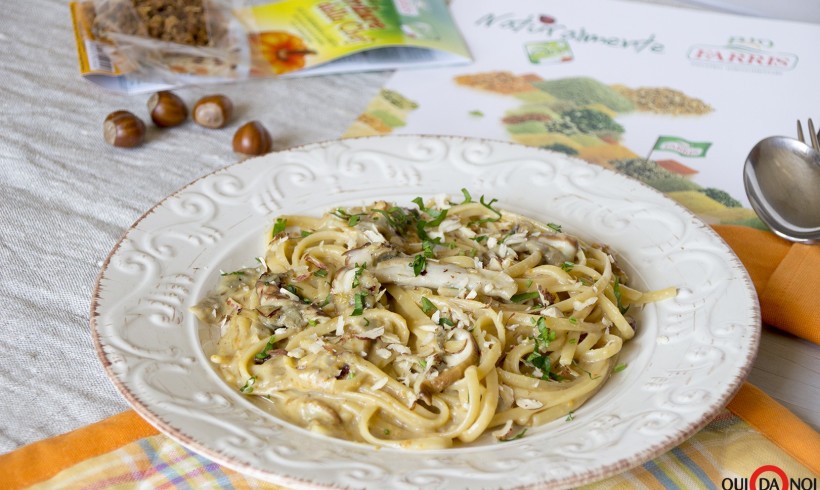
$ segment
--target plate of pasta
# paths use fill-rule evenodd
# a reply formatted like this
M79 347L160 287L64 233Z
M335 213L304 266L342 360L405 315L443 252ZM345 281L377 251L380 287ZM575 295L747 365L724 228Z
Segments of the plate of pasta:
M572 487L617 474L667 451L703 427L730 399L748 373L759 343L760 312L750 279L735 255L708 226L662 194L629 178L558 153L501 142L451 137L387 136L315 144L241 162L197 180L156 205L128 231L102 267L92 305L92 334L103 365L117 388L144 418L178 442L228 467L276 484L308 488L491 488Z

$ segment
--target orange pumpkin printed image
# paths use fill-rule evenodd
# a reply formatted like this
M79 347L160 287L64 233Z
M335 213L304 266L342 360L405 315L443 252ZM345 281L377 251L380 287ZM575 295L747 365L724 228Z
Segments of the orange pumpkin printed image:
M249 35L249 43L251 47L251 54L254 59L252 65L257 71L264 73L282 74L298 70L304 67L306 63L306 56L317 53L309 48L300 37L283 31L266 31ZM260 59L267 63L256 63ZM269 66L270 72L266 70Z

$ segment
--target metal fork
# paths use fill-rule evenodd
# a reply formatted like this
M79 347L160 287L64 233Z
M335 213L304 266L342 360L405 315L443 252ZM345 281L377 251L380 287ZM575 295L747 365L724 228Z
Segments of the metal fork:
M818 134L815 130L813 122L810 117L808 120L808 131L809 133L811 146L816 150L820 150L820 143L818 143ZM798 140L803 143L806 143L804 138L803 127L799 119L797 122L797 130Z

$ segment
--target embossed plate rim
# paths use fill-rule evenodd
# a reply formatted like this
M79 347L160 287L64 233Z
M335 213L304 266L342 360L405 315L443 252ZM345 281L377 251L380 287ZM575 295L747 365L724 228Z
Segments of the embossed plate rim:
M534 485L575 486L612 475L641 463L676 445L702 428L728 401L740 386L751 366L759 341L760 311L748 275L735 255L717 234L688 211L648 186L611 171L559 154L506 142L457 137L407 136L385 136L323 142L299 147L234 164L195 180L158 203L137 220L116 245L106 259L98 277L91 306L91 323L93 342L106 372L117 388L138 413L174 440L226 466L258 478L281 484L312 488L385 487L419 487L428 482L445 486L449 483L497 488L526 488ZM310 162L314 165L329 165L334 169L329 176L337 182L351 176L371 177L363 172L370 165L385 174L374 181L383 185L391 179L399 179L381 187L391 189L398 195L409 194L432 195L421 186L446 187L449 193L457 195L460 187L475 189L475 183L483 193L492 182L492 172L496 171L495 179L509 186L509 181L516 181L521 168L536 168L525 180L528 186L546 182L552 185L545 194L552 196L553 201L570 209L558 212L570 217L571 209L587 205L601 220L615 214L607 206L620 206L633 213L625 218L613 217L615 224L606 221L607 230L596 229L596 233L582 233L584 226L578 226L579 220L567 218L575 229L571 231L582 235L609 236L618 232L617 226L631 227L632 231L643 230L640 219L648 219L646 215L657 213L672 221L662 238L682 240L692 250L684 250L684 259L690 254L703 251L693 246L711 247L718 258L727 261L725 265L728 285L723 292L733 298L740 298L748 309L745 316L735 324L720 325L726 331L710 329L706 334L711 336L708 341L715 343L734 341L730 334L735 333L739 344L735 358L731 359L732 379L721 379L710 389L699 389L697 382L694 388L676 393L667 393L671 398L663 403L678 404L680 413L669 412L665 415L681 417L682 421L677 424L665 420L663 411L655 409L655 419L640 421L640 413L631 420L609 419L610 414L599 414L603 400L595 397L577 411L579 418L587 418L574 426L561 426L554 422L534 431L527 438L502 445L463 448L435 452L436 459L451 465L458 474L423 460L432 453L399 452L392 450L375 450L366 446L311 436L284 424L273 422L234 391L228 389L224 383L214 382L214 372L207 367L205 374L198 371L191 383L202 383L214 392L169 396L152 386L151 370L161 371L160 358L176 359L181 370L203 368L196 365L196 359L205 359L190 316L171 308L170 318L163 316L162 299L144 294L137 299L150 305L153 300L158 304L157 311L150 311L143 306L143 314L136 314L141 310L127 300L137 292L120 290L108 291L108 287L116 286L118 272L112 269L112 261L129 262L129 257L138 267L141 250L137 249L133 258L128 255L133 241L150 236L151 232L171 224L185 230L185 223L162 221L174 206L181 206L180 211L196 213L197 202L189 202L191 209L186 208L184 198L194 196L209 184L218 185L224 177L229 188L231 178L235 179L234 184L247 184L252 190L259 182L243 182L241 176L251 169L261 170L275 184L277 176L269 168L275 163L278 169L301 166L304 172L292 177L291 187L297 187L312 171L304 162ZM584 428L583 434L591 439L599 437L604 445L609 444L626 455L613 457L611 447L597 450L604 462L562 472L541 470L542 463L556 457L536 444L551 435L558 441L580 431L579 426ZM283 462L283 456L308 451L326 451L333 459L326 464L323 472L309 474ZM297 201L310 208L311 199L305 199L280 191L278 199L275 190L266 188L263 194L248 193L257 200L252 205L263 207L277 205L277 199L285 203L283 212L288 212L288 206ZM429 165L428 157L433 159L439 171L451 177L456 176L473 182L460 181L455 186L439 181L433 181L419 173L413 174L416 165ZM169 337L181 343L171 346L167 353L154 352L149 349L151 342L142 331L143 327L157 336L167 331ZM587 197L597 181L613 184L621 191L630 194L614 199L608 196ZM490 455L503 457L495 471L481 473L479 468L470 465L470 458L476 455L482 457ZM693 349L689 376L699 377L696 361L710 362L710 356L718 355L706 342L704 349ZM392 195L373 194L359 186L349 190L338 201L384 198L392 199ZM679 313L683 325L687 305L683 297L672 306L649 306L647 315L664 315L667 320L674 306L683 308ZM609 380L605 386L630 383L625 389L635 391L637 383L644 380L643 373L637 375L629 374L618 380ZM537 211L529 200L531 196L510 199L508 209L518 207L540 215L540 203ZM226 433L218 441L211 432L221 434L225 431L236 431L235 439L257 445L258 456L246 447L237 447ZM619 434L620 439L611 442L605 438L612 436L603 425L611 421L615 429L609 428L611 433L634 428L636 432L643 431L650 435ZM201 287L204 275L214 273L215 264L205 264L212 269L202 273L190 284L169 284L169 288ZM627 258L639 257L644 261L662 260L648 249L636 252L626 251ZM289 446L281 441L280 431L306 438L301 443ZM667 250L673 256L678 252L668 244L642 237L645 245ZM644 347L650 339L656 342L651 345L650 362L657 349L665 349L659 340L646 335L638 338ZM559 184L571 189L584 190L585 194L556 194L553 184ZM160 257L167 252L170 245L159 243L148 243L154 249L149 251ZM125 341L134 334L130 329L135 322L138 327L137 336L142 335L141 345L129 344ZM527 467L533 457L541 462L539 467L529 467L531 472L522 476L513 470ZM270 422L271 427L245 427L236 420ZM590 455L582 454L573 461L569 453L567 467L575 468ZM198 417L216 423L211 431L205 431L197 423ZM146 288L154 295L163 288L128 284L139 292ZM567 451L583 452L585 441L574 445L564 444ZM623 403L624 393L613 393L605 402ZM693 336L704 334L700 329L703 325L694 320L694 309L692 315ZM708 398L707 406L699 410L688 405L696 405L700 396ZM672 341L677 341L675 335L685 335L685 331L668 328ZM179 331L162 329L175 321L179 323ZM514 196L517 187L504 189L502 195ZM226 409L223 415L228 421L216 419L218 409ZM698 297L696 291L689 291L693 308ZM152 315L158 318L153 326L143 317ZM171 272L180 266L172 261L165 268ZM169 383L175 382L172 373L165 373ZM364 461L379 453L378 462ZM517 160L518 166L504 166L510 160ZM505 462L518 467L507 471L504 466ZM187 410L192 410L189 418L179 417ZM645 264L637 264L639 273L644 273ZM180 359L178 350L186 350L187 355ZM713 279L722 279L719 273L712 271ZM470 168L458 170L458 164ZM655 228L661 221L655 216ZM695 237L677 237L676 233ZM228 201L234 197L229 194L224 199ZM260 222L264 219L261 214L256 216ZM314 460L305 457L302 463ZM682 228L674 230L675 222ZM223 209L233 209L225 203ZM209 395L200 399L194 395ZM244 212L251 203L245 203ZM206 401L214 406L205 407ZM391 461L399 466L390 467ZM195 231L202 231L203 227L199 226ZM151 286L163 286L161 282ZM281 444L270 444L278 440Z

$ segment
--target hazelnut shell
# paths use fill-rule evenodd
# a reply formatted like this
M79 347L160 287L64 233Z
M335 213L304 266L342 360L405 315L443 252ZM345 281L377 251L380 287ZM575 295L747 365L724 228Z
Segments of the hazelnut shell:
M188 112L187 107L181 98L169 91L161 91L152 95L147 101L147 105L150 116L155 125L162 127L172 127L182 124L187 118Z
M138 146L144 141L146 131L146 127L142 120L130 112L122 110L109 114L104 121L103 134L105 141L113 146L127 148Z
M233 113L233 103L226 95L216 94L203 97L197 101L193 109L192 116L195 122L201 126L208 128L215 129L221 128L228 124Z
M272 148L272 139L269 133L263 125L257 121L251 121L238 128L233 138L233 150L237 153L252 156L262 155L270 152Z

